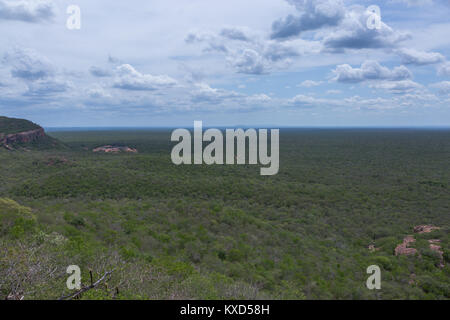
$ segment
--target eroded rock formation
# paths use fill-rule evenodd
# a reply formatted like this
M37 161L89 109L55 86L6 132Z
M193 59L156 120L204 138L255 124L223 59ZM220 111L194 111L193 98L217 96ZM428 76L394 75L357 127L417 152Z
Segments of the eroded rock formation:
M434 230L438 230L441 228L431 225L421 225L414 227L414 233L420 233L418 234L424 233L428 233L433 231Z
M27 143L35 141L45 136L45 133L43 128L39 128L34 130L4 135L6 134L0 133L0 145L5 147L9 149L11 148L10 145L18 143Z
M132 153L136 153L138 152L137 149L131 148L127 146L115 146L108 145L104 146L98 147L94 149L93 148L93 152L115 153L125 152Z
M395 255L413 255L417 253L417 250L414 248L409 248L409 244L415 242L415 240L413 236L409 235L404 238L403 243L399 244L395 249Z

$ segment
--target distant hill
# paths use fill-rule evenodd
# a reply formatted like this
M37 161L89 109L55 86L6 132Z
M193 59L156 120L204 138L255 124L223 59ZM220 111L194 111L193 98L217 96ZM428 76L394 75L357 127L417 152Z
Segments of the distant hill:
M65 146L61 142L47 135L42 127L30 121L23 119L11 118L0 116L0 146L9 150L24 148L43 149L60 148Z
M2 133L6 135L29 131L38 129L42 128L40 126L30 121L24 119L10 118L2 116L0 116L0 133Z

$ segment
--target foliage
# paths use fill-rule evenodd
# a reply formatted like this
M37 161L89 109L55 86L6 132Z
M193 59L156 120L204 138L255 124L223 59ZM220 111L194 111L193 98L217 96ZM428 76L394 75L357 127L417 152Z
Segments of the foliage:
M381 299L450 299L449 236L450 214L448 158L450 154L450 132L444 130L299 130L283 129L280 140L280 173L267 178L259 175L259 166L174 166L170 160L170 130L53 132L53 136L71 147L66 150L35 150L31 152L10 152L0 149L0 253L0 279L7 279L7 283L0 283L0 300L18 283L26 298L53 299L67 293L65 268L73 263L81 266L84 282L89 278L88 269L94 270L96 277L114 268L113 275L108 285L85 295L83 299L112 299L115 287L119 288L119 299ZM419 224L432 224L442 228L429 234L415 234L414 246L420 254L414 257L394 256L394 248ZM382 268L382 291L371 291L365 287L367 266L377 264ZM91 148L105 144L127 145L139 149L139 154L95 154ZM429 239L438 239L444 253L445 268L439 268L440 257L429 249ZM25 276L31 279L28 285L20 283ZM27 260L28 255L43 258ZM9 274L12 264L16 273ZM29 276L27 270L38 270ZM377 250L367 249L372 244Z

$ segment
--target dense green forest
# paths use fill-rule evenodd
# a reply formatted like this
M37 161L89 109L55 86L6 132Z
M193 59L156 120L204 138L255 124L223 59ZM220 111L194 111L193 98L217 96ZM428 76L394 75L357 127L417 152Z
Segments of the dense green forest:
M0 116L0 133L7 134L12 134L27 131L38 129L41 127L36 124L35 124L30 121L23 119L7 118L9 117Z
M169 130L62 131L50 133L66 145L66 149L25 151L0 149L0 300L14 294L29 299L54 299L70 293L66 286L66 266L80 265L84 284L89 282L89 269L97 279L107 271L113 271L108 283L85 293L82 299L295 299L450 299L450 203L449 188L450 130L340 129L282 129L280 136L280 172L274 176L260 176L259 166L173 165L170 158L172 144ZM380 266L382 273L381 291L366 289L367 267L374 264ZM139 153L93 153L92 149L106 144L131 146ZM395 255L395 249L407 235L413 235L416 241L409 245L418 251L412 255ZM431 225L441 228L428 233L413 233L417 225ZM438 240L444 256L430 249L430 239Z

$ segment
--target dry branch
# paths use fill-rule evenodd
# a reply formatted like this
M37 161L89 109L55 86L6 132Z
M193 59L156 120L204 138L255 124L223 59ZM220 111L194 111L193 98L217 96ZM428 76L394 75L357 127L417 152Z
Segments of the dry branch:
M57 300L71 300L76 298L80 296L85 292L95 288L102 283L105 279L109 279L113 271L106 272L101 278L94 283L93 284L92 271L90 271L91 280L91 284L82 288L76 292L70 295L61 297Z

